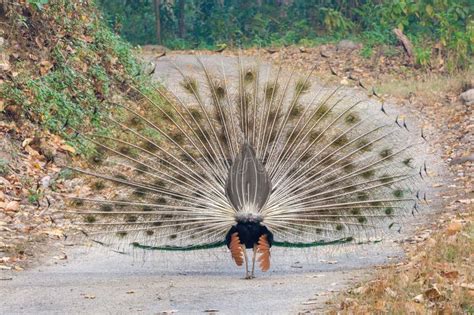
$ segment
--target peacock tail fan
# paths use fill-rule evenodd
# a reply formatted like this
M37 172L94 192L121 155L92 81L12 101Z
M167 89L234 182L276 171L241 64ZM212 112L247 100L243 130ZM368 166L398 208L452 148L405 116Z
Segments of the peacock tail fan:
M366 92L355 88L332 87L317 80L311 71L304 75L278 67L249 62L237 58L218 65L206 65L200 58L190 67L176 68L180 78L167 89L158 86L159 99L137 87L126 87L137 101L133 103L117 102L103 122L112 126L113 131L107 134L79 134L95 146L96 151L88 167L70 169L87 176L88 190L70 193L69 197L77 227L95 241L114 246L166 250L194 250L218 247L230 242L229 230L242 220L257 222L273 234L273 246L304 247L368 241L400 227L403 221L421 207L425 151L421 133L381 103L377 96L368 97Z

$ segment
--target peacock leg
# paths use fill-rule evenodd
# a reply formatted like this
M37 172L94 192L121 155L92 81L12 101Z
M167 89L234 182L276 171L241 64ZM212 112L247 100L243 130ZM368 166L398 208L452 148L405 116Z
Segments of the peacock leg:
M244 254L244 258L246 273L245 279L251 279L250 275L249 277L248 259L246 248L245 244L241 244L242 250Z
M255 268L255 264L257 251L258 249L257 250L257 245L255 244L253 249L252 266L250 278L251 276L251 278L255 278L254 272Z

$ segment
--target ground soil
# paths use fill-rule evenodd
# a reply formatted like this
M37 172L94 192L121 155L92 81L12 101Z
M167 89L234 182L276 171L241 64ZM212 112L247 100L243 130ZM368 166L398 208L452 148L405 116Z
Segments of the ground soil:
M337 291L345 290L356 281L369 276L376 266L400 260L404 256L402 248L408 252L462 214L472 210L473 198L472 133L474 127L472 108L460 103L458 94L471 83L435 72L431 73L405 65L402 53L390 59L382 54L368 60L359 56L357 51L338 52L331 45L312 49L287 48L271 53L266 50L251 50L240 52L224 52L225 55L244 54L306 70L316 66L317 74L326 77L335 83L365 87L370 95L373 85L375 91L405 112L417 116L424 126L429 140L431 153L440 162L438 167L430 169L435 193L431 198L438 214L431 224L424 224L397 244L370 248L363 252L324 253L302 260L293 255L281 255L272 273L255 282L235 281L239 276L234 267L222 262L219 253L206 253L204 260L197 254L180 268L176 262L181 262L184 257L177 255L161 261L151 259L142 265L142 257L124 257L118 254L105 254L97 249L85 250L64 240L69 223L61 215L49 210L50 203L61 202L42 181L55 178L58 187L71 184L59 176L59 163L48 161L40 144L35 143L32 128L5 120L0 123L2 154L9 153L4 158L13 161L13 171L0 182L0 201L5 210L0 213L0 267L1 295L5 297L0 305L2 312L38 313L60 313L67 310L78 313L88 310L103 312L123 311L184 312L220 311L224 313L251 312L275 313L318 312L327 307L324 303ZM70 149L54 135L48 135L48 144L65 156ZM166 57L146 53L145 58L159 65ZM36 203L28 200L32 188L42 194ZM244 299L250 295L259 297L258 301L247 303ZM417 85L405 86L406 82L425 82ZM166 70L158 70L156 74L166 77ZM442 89L432 88L441 81ZM212 55L213 51L198 53ZM212 275L206 275L212 269Z

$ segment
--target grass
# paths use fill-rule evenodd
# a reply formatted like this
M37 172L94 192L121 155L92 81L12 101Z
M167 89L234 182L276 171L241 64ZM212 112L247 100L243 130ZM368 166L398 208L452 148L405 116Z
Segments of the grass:
M364 314L368 313L399 314L472 314L474 302L474 290L473 286L474 276L472 268L474 248L474 217L471 213L469 217L454 219L446 228L439 231L431 237L411 250L406 261L403 265L395 265L379 271L374 280L362 284L357 288L340 295L332 302L330 314Z
M32 190L29 190L28 201L31 204L38 204L39 200L41 199L42 195L40 192Z
M461 93L469 88L473 87L474 82L470 81L474 76L474 68L452 75L430 74L422 75L419 77L401 80L398 78L391 77L387 79L381 79L381 84L376 88L380 93L394 96L400 98L407 98L415 94L425 101L429 102L440 101L439 95L451 93Z
M6 159L0 158L0 175L2 176L6 176L8 173L8 161Z

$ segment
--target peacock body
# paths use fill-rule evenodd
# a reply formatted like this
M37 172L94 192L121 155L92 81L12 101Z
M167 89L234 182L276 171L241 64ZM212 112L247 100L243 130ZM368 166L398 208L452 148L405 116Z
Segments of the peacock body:
M159 88L160 100L153 99L137 88L130 87L130 93L135 93L139 104L116 104L106 122L115 126L117 131L111 135L81 135L97 146L97 153L92 160L98 165L91 169L73 169L92 178L90 197L71 196L80 218L77 224L89 237L103 244L129 245L146 249L167 250L191 250L227 246L236 265L246 265L246 278L253 278L256 259L264 272L270 268L270 250L271 246L306 247L364 241L391 228L397 228L400 218L417 210L421 194L418 187L424 171L421 135L408 127L404 119L390 114L377 97L341 87L332 88L317 82L311 73L301 76L278 67L246 63L241 59L225 62L219 67L208 67L199 58L192 67L176 70L182 79L168 89ZM252 269L248 269L247 249L253 249ZM93 190L103 191L98 198Z

